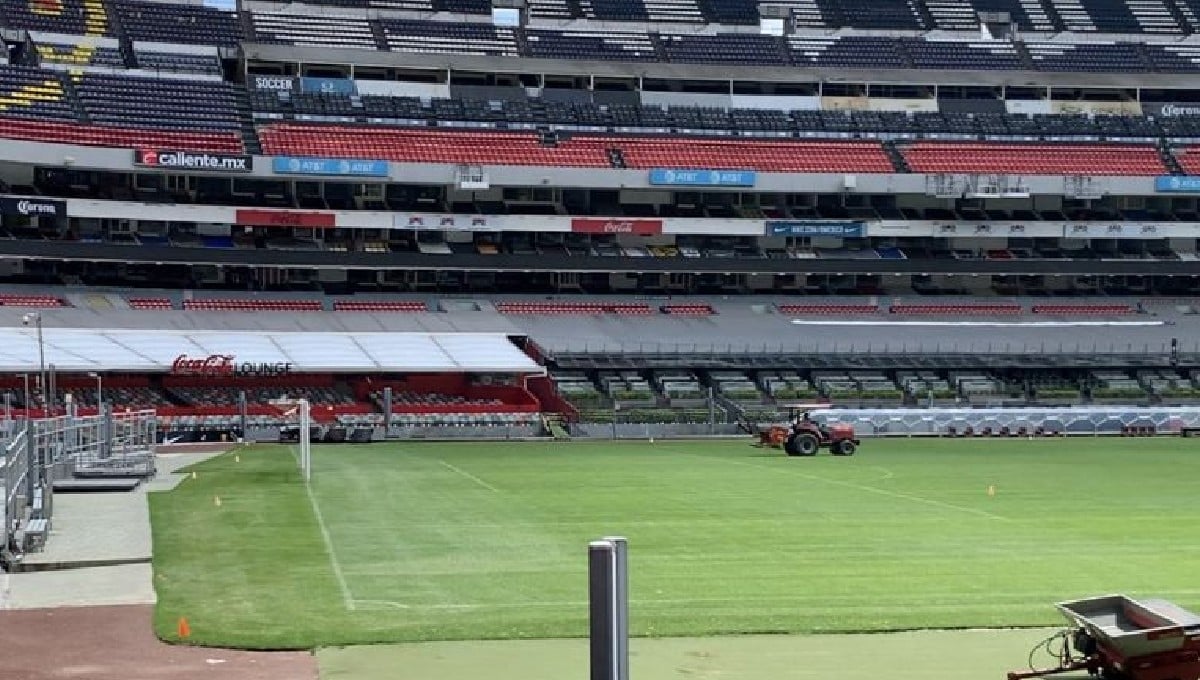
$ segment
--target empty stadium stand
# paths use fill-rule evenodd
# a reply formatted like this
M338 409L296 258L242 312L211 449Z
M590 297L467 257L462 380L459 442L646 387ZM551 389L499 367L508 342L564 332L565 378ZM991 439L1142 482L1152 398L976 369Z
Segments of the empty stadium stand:
M494 305L501 314L526 315L596 315L605 314L628 315L646 315L654 312L647 303L621 302L602 303L596 302L499 302Z
M127 302L131 309L140 310L168 310L173 309L172 301L168 298L131 298L127 298Z
M134 0L115 0L112 4L116 9L118 19L127 36L133 41L146 41L190 45L209 45L223 47L235 47L243 37L238 13L199 5L153 2L141 2Z
M0 117L10 119L15 117L47 121L75 122L79 116L65 94L64 84L58 73L46 70L13 65L0 65L0 113ZM3 131L8 125L0 125L0 133L10 137Z
M359 128L277 124L264 127L259 132L266 153L337 157L383 159L408 162L472 163L577 167L611 167L602 140L570 139L555 147L542 146L536 135L499 132L452 132L378 128Z
M177 150L240 153L244 150L244 142L236 133L180 131L176 130L155 130L80 124L67 122L34 121L3 117L14 110L0 110L0 137L41 142L55 142L87 146L176 149ZM138 122L134 116L122 116L127 120Z
M376 39L370 23L364 17L319 15L311 16L282 13L271 13L255 12L250 15L255 39L259 42L303 46L349 48L369 50L386 49Z
M26 0L0 0L0 15L8 26L50 33L101 36L109 36L113 34L113 28L104 0L81 0L77 2L45 3L44 9L39 3Z
M0 294L0 306L9 307L52 308L56 308L69 306L66 300L58 296L52 295L33 295L11 294Z
M529 28L524 31L528 56L537 58L568 59L598 58L607 61L656 61L658 57L650 34L577 30L560 31Z
M776 307L781 314L803 316L816 315L877 314L880 306L867 304L781 304Z
M238 98L232 86L226 83L125 77L117 75L85 73L81 81L76 84L81 104L88 119L96 123L133 128L151 128L193 133L216 132L232 133L237 138L240 124L236 114Z
M1042 145L1004 144L966 142L960 143L922 141L903 147L903 154L913 171L934 173L953 172L1005 172L1038 174L1155 176L1169 173L1155 147L1147 145L1120 145L1076 144Z
M98 66L112 68L125 68L125 60L119 49L115 47L84 45L71 43L54 43L46 41L41 41L36 44L36 50L39 56L39 61L43 65L74 67L91 66Z
M215 55L209 55L155 51L147 49L136 51L135 55L138 68L148 70L215 76L222 76L221 63Z
M1120 315L1136 314L1138 310L1133 306L1125 304L1040 304L1031 306L1031 311L1036 314L1065 315L1063 316Z
M312 312L321 311L325 308L320 300L262 299L206 299L189 299L183 301L183 309L191 311L224 311L257 312L275 311L282 312Z
M1014 315L1023 312L1021 304L988 304L980 303L978 304L894 304L889 307L890 314L934 315L975 316Z
M678 63L727 63L753 65L776 65L785 63L778 41L772 37L766 36L736 34L708 35L659 35L658 38L667 61Z
M465 54L469 55L513 57L519 56L519 48L514 29L481 24L475 24L385 19L380 22L387 49L393 51L433 54Z
M429 311L426 303L414 301L400 301L336 300L333 305L334 311L357 312L396 312L421 313Z
M660 306L660 311L666 314L689 316L710 316L716 313L712 306L707 304L667 304Z
M974 69L1018 70L1024 69L1024 65L1017 47L1014 43L1003 41L984 41L903 39L902 48L910 55L913 66L920 69L958 69L968 67Z
M858 68L875 68L894 69L903 68L907 63L899 42L891 38L873 37L813 37L792 35L787 37L787 41L791 62L798 66L812 66Z

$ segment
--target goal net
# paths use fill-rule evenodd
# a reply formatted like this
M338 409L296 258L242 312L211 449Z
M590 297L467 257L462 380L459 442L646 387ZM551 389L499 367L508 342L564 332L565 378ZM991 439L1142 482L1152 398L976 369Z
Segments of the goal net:
M312 467L311 460L311 424L310 403L304 399L283 399L270 400L270 403L281 410L281 435L291 434L292 429L294 428L297 445L295 449L302 480L307 483L311 480Z

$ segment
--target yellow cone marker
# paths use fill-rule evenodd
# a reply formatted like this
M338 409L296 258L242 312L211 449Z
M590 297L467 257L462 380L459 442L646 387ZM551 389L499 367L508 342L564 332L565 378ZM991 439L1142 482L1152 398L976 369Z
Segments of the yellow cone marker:
M240 455L235 455L235 463L240 463Z
M214 506L219 507L221 506L221 500L219 496L214 496Z
M197 479L197 474L194 470L191 474L191 478L193 479Z
M990 496L995 496L996 492L995 486L990 484L987 490L987 495Z

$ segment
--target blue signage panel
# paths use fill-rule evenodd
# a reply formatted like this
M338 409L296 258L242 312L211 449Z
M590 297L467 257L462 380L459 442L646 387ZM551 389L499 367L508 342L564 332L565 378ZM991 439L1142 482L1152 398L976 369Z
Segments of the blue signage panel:
M330 93L351 95L356 93L356 87L353 80L332 78L304 77L300 77L300 83L301 91L307 93Z
M649 174L649 181L650 185L667 186L716 186L739 187L754 187L756 180L756 172L741 170L664 169L652 169Z
M865 225L860 222L829 222L807 221L766 221L766 236L796 236L801 237L818 236L861 237L865 236Z
M1155 178L1155 191L1165 193L1200 193L1200 176L1163 176Z
M273 169L276 173L285 174L347 176L384 177L389 176L389 162L381 160L332 159L314 158L306 158L283 156L275 156L272 161Z

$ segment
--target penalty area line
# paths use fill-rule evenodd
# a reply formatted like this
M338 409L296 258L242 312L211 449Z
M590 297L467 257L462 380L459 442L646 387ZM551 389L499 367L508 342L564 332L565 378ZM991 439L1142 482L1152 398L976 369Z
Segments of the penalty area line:
M793 469L762 466L747 462L686 453L676 451L685 455L728 464L770 471L828 484L910 501L950 510L973 514L979 516L1006 522L1012 521L1010 518L975 508L953 504L912 494L893 491L872 486L839 480L806 473Z
M482 487L494 492L499 493L500 489L488 483L476 476L450 463L443 460L437 461L443 466Z
M356 601L353 596L333 545L330 532L312 490L311 483L304 483L305 489L310 506L317 521L319 529L330 564L341 594L344 605L348 611L356 611ZM291 446L291 450L298 463L300 458L295 446Z

